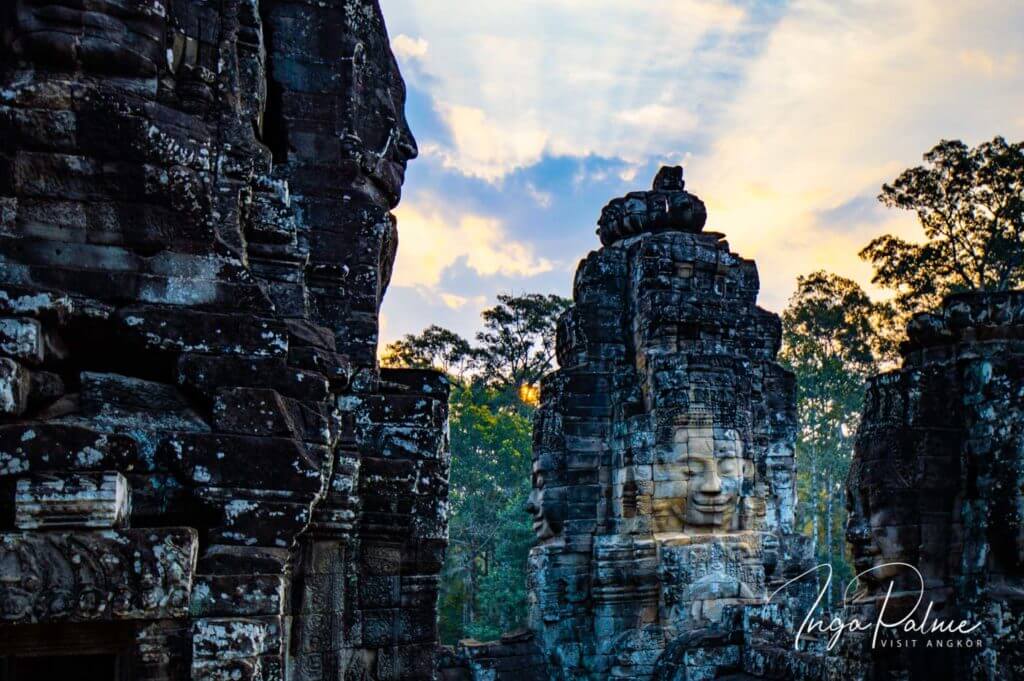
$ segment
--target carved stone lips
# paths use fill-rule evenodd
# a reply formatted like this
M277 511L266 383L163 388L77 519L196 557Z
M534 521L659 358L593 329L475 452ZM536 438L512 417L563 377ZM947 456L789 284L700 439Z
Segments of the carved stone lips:
M702 512L709 513L719 513L724 511L730 506L730 502L719 502L703 503L695 500L691 502L694 508Z

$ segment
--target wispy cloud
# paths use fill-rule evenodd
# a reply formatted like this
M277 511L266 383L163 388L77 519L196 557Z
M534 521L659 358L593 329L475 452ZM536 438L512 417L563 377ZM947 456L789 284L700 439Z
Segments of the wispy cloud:
M642 3L625 3L618 0L533 0L466 3L461 0L396 0L386 6L392 26L401 25L401 52L412 55L410 35L425 35L431 49L416 50L417 72L429 77L437 109L454 133L452 143L429 148L444 158L447 167L495 181L513 170L539 161L543 154L584 156L593 152L641 163L650 154L666 152L665 144L681 145L686 136L696 132L702 109L715 107L708 84L715 80L715 90L731 89L721 76L738 75L738 67L751 55L733 45L741 39L755 45L770 23L772 12L754 13L732 3L703 0L654 0Z
M709 228L726 233L734 250L759 262L763 306L778 310L785 304L798 274L825 267L868 284L871 270L855 255L868 240L888 230L916 239L918 229L912 215L880 208L873 202L882 182L920 161L921 154L942 138L962 138L971 145L998 134L1024 138L1024 53L1019 38L1024 29L1024 5L997 0L961 1L795 0L788 2L672 0L627 3L616 0L479 0L383 0L396 52L410 86L410 122L420 141L421 158L411 164L405 199L399 210L401 243L394 290L388 294L389 325L384 337L393 337L439 320L463 330L478 325L478 312L499 288L570 292L572 265L597 243L592 230L601 205L612 196L647 186L659 162L685 163L688 187L709 203Z
M427 54L429 47L428 42L421 37L414 38L400 33L391 40L391 45L393 53L400 59L409 60L424 58Z
M399 223L400 248L392 283L397 286L416 286L435 287L440 283L443 272L460 260L464 260L467 266L478 274L489 276L498 274L527 277L551 270L554 266L552 260L536 255L532 245L516 240L498 218L467 212L460 212L444 207L440 201L420 197L418 201L406 201L395 212Z
M823 266L866 282L871 277L856 253L873 236L890 230L916 239L919 232L912 215L891 211L856 214L830 211L858 196L875 196L883 182L895 177L902 169L921 162L921 154L943 138L962 138L972 144L1007 130L1012 113L1024 107L1024 76L1008 71L998 78L977 76L978 64L957 58L958 54L1014 45L1024 23L1024 8L997 1L955 4L924 1L896 3L796 2L775 28L761 55L748 69L743 87L713 126L711 145L690 163L691 184L709 202L709 227L726 232L744 255L758 259L766 303L778 309L785 301L797 275Z

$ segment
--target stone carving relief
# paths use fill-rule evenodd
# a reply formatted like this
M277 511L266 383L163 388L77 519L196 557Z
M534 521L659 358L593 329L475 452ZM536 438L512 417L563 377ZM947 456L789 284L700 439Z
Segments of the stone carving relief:
M553 538L561 533L566 516L566 488L558 485L558 470L551 457L538 457L533 461L532 487L525 510L533 516L533 529L539 541L545 541Z
M762 602L771 583L806 560L806 552L793 550L794 462L795 408L793 378L773 361L781 333L777 318L756 307L757 275L753 264L730 252L721 235L701 232L707 214L701 201L684 190L681 168L662 168L650 192L635 192L609 203L598 222L603 247L580 262L574 286L574 305L560 321L557 350L561 368L545 379L534 434L533 489L528 506L538 540L530 562L531 621L540 649L567 678L651 678L665 650L682 641L716 665L740 664L738 647L714 653L713 630L727 640L742 626L737 616L742 606Z
M416 143L404 116L405 90L378 4L372 0L90 0L86 2L12 0L0 10L0 490L3 560L13 576L3 611L20 622L90 619L88 612L31 605L33 616L24 615L27 589L63 589L138 639L122 666L133 679L213 679L428 678L435 658L438 579L447 540L447 383L435 373L377 367L378 315L398 247L394 208ZM105 539L111 525L138 545L142 585L131 582L136 599L164 588L153 572L181 562L154 542L179 524L195 534L182 579L204 585L190 608L188 590L158 605L144 599L121 606L122 550Z
M716 425L709 414L693 414L679 421L674 427L671 460L654 466L654 512L656 533L676 532L705 533L726 532L736 528L740 515L738 511L744 480L752 475L752 461L743 457L743 444L737 430Z
M6 623L127 619L155 619L184 616L188 609L198 544L195 530L186 529L126 530L77 533L58 531L36 534L0 534L0 617Z

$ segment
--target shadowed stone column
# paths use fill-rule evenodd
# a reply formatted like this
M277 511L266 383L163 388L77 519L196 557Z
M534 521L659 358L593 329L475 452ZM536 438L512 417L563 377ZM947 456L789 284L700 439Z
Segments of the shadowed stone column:
M16 674L35 657L60 651L102 657L126 679L421 679L431 676L435 651L437 578L446 542L447 452L447 384L431 372L377 370L378 313L397 249L396 206L407 162L417 151L403 114L405 93L378 5L370 0L310 2L275 0L94 0L86 3L18 0L0 9L0 539L0 662Z
M871 647L869 641L853 639L846 652L848 659L867 661L870 674L902 673L908 679L978 679L1017 678L1024 670L1022 651L1024 624L1024 563L1021 552L1024 521L1024 424L1021 413L1024 396L1024 292L950 295L934 313L916 315L908 326L908 340L901 345L902 367L871 379L847 487L849 522L847 536L858 573L863 572L849 610L873 620L892 586L886 619L892 621L910 612L921 595L912 621L921 621L930 602L930 618L981 625L973 634L923 635L915 648ZM931 646L928 640L953 641L954 646ZM912 639L916 636L896 631L898 638ZM977 645L956 647L957 639ZM912 564L916 572L893 563Z

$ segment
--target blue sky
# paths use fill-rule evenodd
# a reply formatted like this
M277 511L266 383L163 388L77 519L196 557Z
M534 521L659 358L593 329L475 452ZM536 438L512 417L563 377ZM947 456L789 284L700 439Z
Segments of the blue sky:
M471 337L479 327L479 314L501 291L569 294L576 263L598 244L594 222L607 199L647 186L661 163L684 163L688 189L702 197L710 208L707 229L726 233L733 250L758 262L762 285L761 305L777 311L784 307L798 275L824 267L869 285L870 271L855 253L874 236L891 231L913 239L920 234L912 216L884 209L874 199L880 187L942 138L960 138L973 145L999 133L1015 141L1024 137L1024 3L1006 1L950 2L945 0L742 2L718 0L381 0L393 45L408 86L407 117L419 143L420 157L411 162L398 215L400 243L397 266L382 311L381 345L435 322Z

